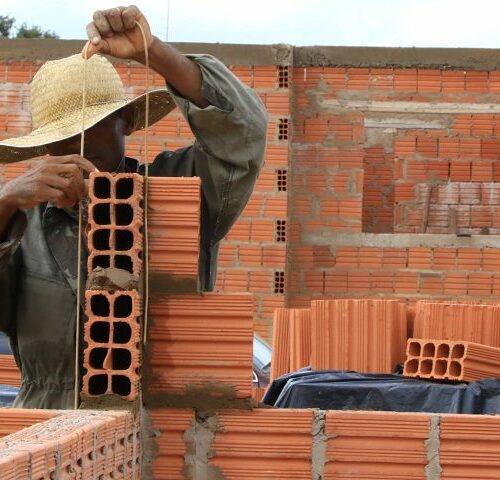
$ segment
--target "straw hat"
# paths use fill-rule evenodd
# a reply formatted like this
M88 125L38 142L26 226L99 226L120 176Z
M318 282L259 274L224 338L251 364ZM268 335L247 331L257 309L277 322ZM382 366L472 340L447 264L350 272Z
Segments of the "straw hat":
M80 53L69 57L45 63L33 78L31 85L31 106L33 131L27 135L0 141L0 163L10 163L47 154L46 145L55 142L66 139L82 132L82 111L84 68L84 60ZM85 79L86 87L86 98L84 116L84 125L86 130L112 113L127 105L135 110L135 130L143 128L145 123L146 94L128 100L122 82L116 70L107 59L99 55L95 55L87 60ZM149 125L153 124L170 112L175 105L166 88L149 92Z

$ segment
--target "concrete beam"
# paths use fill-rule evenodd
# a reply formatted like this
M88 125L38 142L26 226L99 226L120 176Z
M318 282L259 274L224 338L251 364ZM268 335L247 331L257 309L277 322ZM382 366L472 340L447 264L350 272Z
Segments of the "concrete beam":
M420 247L437 248L441 247L462 248L482 248L487 247L500 248L500 235L482 235L460 236L448 234L382 234L337 232L332 229L326 229L313 232L304 232L301 237L301 242L306 245L326 245L333 248L346 246L357 247L400 248Z

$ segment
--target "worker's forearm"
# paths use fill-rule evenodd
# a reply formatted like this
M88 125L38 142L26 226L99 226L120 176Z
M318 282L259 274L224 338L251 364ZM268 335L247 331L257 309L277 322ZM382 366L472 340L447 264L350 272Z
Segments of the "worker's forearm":
M153 41L149 50L149 64L151 68L161 75L184 97L188 99L198 107L205 108L211 104L201 94L202 76L199 66L193 61L183 55L170 45L161 41L157 37L153 37Z

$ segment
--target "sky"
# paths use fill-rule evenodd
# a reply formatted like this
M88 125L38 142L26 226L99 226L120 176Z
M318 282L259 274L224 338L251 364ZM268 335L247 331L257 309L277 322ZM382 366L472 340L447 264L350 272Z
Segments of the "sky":
M150 23L152 32L161 39L176 42L189 42L261 44L286 43L299 46L312 45L413 47L453 47L500 48L500 0L246 0L138 0L134 3L143 11ZM18 25L24 22L54 31L63 39L85 39L85 26L91 21L93 11L120 5L119 0L0 0L0 14L15 16Z

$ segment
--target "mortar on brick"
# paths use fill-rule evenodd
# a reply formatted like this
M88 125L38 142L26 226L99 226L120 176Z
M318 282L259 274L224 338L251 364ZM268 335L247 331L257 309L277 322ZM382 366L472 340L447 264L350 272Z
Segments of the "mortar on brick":
M216 433L219 429L217 415L210 413L197 413L194 420L191 428L185 432L184 437L186 446L185 465L183 471L184 475L187 480L225 480L225 477L218 467L209 465L209 460L217 454L211 447Z
M324 476L324 470L327 459L326 453L328 437L325 432L326 422L326 411L317 410L313 412L312 435L312 457L311 461L312 475L312 480L323 480Z
M442 471L440 460L440 415L431 415L429 419L429 438L424 443L426 451L427 464L424 469L426 476L426 480L440 480Z

